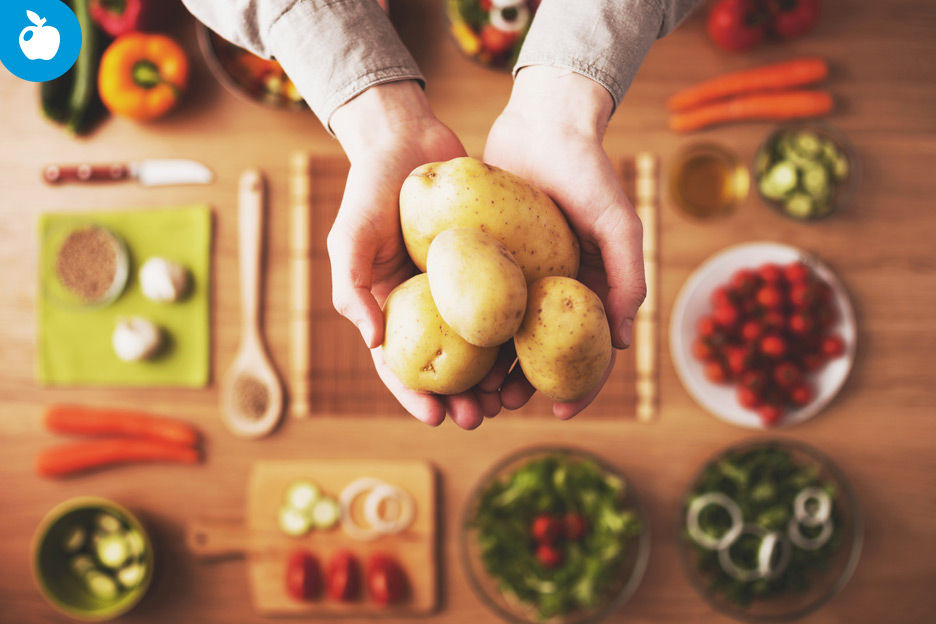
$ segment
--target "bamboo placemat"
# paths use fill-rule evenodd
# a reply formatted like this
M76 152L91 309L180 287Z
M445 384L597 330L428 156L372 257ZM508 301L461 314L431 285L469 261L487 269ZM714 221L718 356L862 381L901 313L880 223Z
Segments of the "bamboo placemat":
M296 213L305 205L310 233L307 269L302 262L304 240L293 230L291 320L293 331L291 350L290 391L295 415L310 414L386 417L408 416L378 378L369 353L354 326L335 311L331 302L330 266L326 246L326 237L336 215L343 194L349 166L344 159L296 156L292 162L291 212ZM597 398L581 417L608 419L635 420L645 421L652 420L656 412L656 300L648 296L648 304L635 321L634 346L619 353L615 369ZM616 166L622 185L646 222L646 214L655 212L658 174L655 157L642 155L637 158L622 158ZM538 393L522 410L509 413L509 417L551 417L551 401ZM652 252L647 258L655 270L656 228L645 225L645 249ZM303 216L294 214L292 224L305 228ZM657 274L648 266L648 279ZM307 293L301 286L302 281L310 285ZM301 317L309 319L307 327Z

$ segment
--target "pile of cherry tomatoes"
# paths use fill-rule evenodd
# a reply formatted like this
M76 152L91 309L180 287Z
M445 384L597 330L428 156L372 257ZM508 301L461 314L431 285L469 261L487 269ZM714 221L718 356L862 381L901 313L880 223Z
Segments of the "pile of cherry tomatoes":
M800 408L813 401L815 394L808 375L820 369L830 360L845 354L845 344L842 337L830 331L838 320L836 301L830 286L805 264L797 262L785 265L767 264L755 269L742 269L735 272L728 283L717 288L711 295L712 312L697 322L697 337L692 346L693 356L704 362L706 378L718 384L733 383L737 385L737 399L743 407L757 412L764 425L777 425L789 408Z

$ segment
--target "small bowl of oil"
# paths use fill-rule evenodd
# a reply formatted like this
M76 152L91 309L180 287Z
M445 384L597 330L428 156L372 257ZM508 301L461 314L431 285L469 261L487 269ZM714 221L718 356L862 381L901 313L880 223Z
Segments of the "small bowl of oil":
M714 143L694 143L687 146L679 152L670 175L670 191L675 202L683 211L693 216L705 219L723 217L732 214L748 195L750 184L750 176L748 170L736 154L724 147Z

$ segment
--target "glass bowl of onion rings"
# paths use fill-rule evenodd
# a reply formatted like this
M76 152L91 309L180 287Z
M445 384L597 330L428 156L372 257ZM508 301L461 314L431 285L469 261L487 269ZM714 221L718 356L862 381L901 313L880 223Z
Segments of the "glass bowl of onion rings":
M678 517L680 555L686 572L696 589L715 609L738 620L749 622L790 621L814 612L834 597L847 583L856 568L862 547L863 520L850 484L834 463L816 450L800 442L759 437L728 448L706 462L689 483Z

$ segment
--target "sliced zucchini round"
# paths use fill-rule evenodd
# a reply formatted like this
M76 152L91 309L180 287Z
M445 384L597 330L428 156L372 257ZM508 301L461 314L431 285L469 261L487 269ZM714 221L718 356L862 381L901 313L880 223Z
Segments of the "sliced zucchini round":
M280 509L278 521L279 528L287 535L294 537L299 537L304 535L310 531L312 527L312 521L310 515L294 508L292 506L286 505Z
M315 528L323 530L327 530L336 526L340 519L340 507L337 501L329 497L322 497L315 505L312 509L311 516L311 521Z
M285 504L301 512L309 512L320 497L320 491L319 487L310 481L303 480L297 481L290 485L286 492L285 499Z

